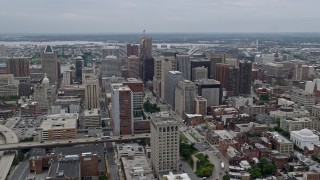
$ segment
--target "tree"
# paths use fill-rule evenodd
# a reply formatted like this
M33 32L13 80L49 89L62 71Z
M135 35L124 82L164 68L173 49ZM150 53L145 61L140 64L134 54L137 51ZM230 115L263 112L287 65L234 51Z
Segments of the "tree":
M260 168L256 167L255 167L250 170L250 174L253 179L260 178L262 177L261 170Z
M264 176L267 176L272 174L276 172L277 169L275 165L271 163L268 163L264 165L263 168L262 172Z
M230 180L230 176L227 174L223 176L223 180Z
M264 93L266 94L261 94L259 98L260 100L265 101L269 101L269 97L270 98L268 93Z

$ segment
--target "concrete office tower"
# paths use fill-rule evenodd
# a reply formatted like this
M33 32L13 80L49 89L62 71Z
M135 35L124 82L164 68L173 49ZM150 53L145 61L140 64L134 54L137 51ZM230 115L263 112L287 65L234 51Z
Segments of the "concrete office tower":
M197 92L199 96L201 96L207 100L207 106L215 106L219 105L222 101L222 92L220 82L213 79L202 79L204 80L199 80L195 82L197 87Z
M151 121L151 141L150 139L151 147L151 161L153 169L158 177L159 174L166 173L170 171L175 171L179 169L179 125L175 119L168 117L153 117Z
M148 36L144 36L141 38L140 51L140 56L144 58L143 59L151 58L152 56L152 37Z
M177 61L178 71L180 71L183 75L184 79L188 79L189 80L191 79L191 75L190 68L191 67L190 62L190 56L188 55L181 55L177 54L176 57Z
M96 79L87 79L84 84L85 86L85 99L86 107L84 108L91 110L89 109L99 108L99 81Z
M139 56L139 46L137 45L131 44L127 44L127 57L129 57L133 55L135 56Z
M63 75L63 84L65 85L69 85L73 84L73 80L72 71L70 70L68 70L64 72Z
M193 114L194 112L194 101L196 93L196 88L195 83L192 82L188 80L183 80L178 82L178 85L175 91L175 112L181 117L183 117L184 114Z
M311 112L312 108L315 104L315 99L316 101L315 94L312 92L308 92L304 90L296 88L294 88L290 90L291 100L299 104L304 106L305 109Z
M226 55L224 54L214 54L213 56L209 57L209 58L211 62L211 67L212 71L211 71L209 76L213 79L216 79L215 74L216 76L216 71L215 73L216 68L216 64L219 63L225 63Z
M127 58L128 72L128 77L133 78L139 78L139 73L140 61L138 57L139 56L133 55L132 55Z
M252 62L250 61L244 60L239 62L240 74L239 95L240 94L251 94L251 85L252 79L251 81L252 67Z
M16 77L28 77L30 76L29 63L29 58L15 57L11 58L8 58L6 62L7 68L8 75L9 74L13 74L15 78Z
M142 81L135 78L129 78L128 77L127 82L123 82L123 86L124 85L128 86L131 90L133 95L133 110L134 112L141 111L143 107L144 89L143 83Z
M165 100L166 80L166 76L169 71L175 71L177 68L177 64L175 59L161 56L162 57L158 57L155 61L154 74L154 85L155 83L154 89L157 96L160 97L160 100L163 101Z
M117 58L118 59L119 59L120 53L120 51L119 46L108 46L102 49L102 55L101 59L104 59L108 56L116 56Z
M111 116L113 124L113 131L114 135L123 135L134 134L134 130L133 111L133 94L130 88L127 86L120 84L111 84Z
M202 79L207 79L208 75L208 69L202 66L203 67L197 67L192 69L192 81L194 81Z
M0 57L5 57L6 56L6 52L5 45L0 45Z
M314 67L312 66L297 64L299 65L294 66L293 76L293 80L303 81L304 80L308 80L313 78L315 74L314 73Z
M120 77L122 76L121 69L121 61L115 56L106 56L104 60L103 58L101 61L101 73L102 77L111 77L113 76Z
M44 74L46 74L49 79L51 84L56 84L58 81L59 76L58 72L57 61L57 55L54 51L51 46L49 46L49 45L45 47L45 49L40 51L40 55L42 68Z
M87 128L92 128L101 127L101 122L100 113L99 109L93 109L89 110L85 110L84 113L84 127Z
M36 84L34 87L34 92L33 94L32 101L37 102L38 108L43 111L44 111L48 110L49 106L49 103L47 91L50 85L50 80L46 77L46 73L45 76L42 80L41 84Z
M190 76L191 74L191 78L193 77L193 73L192 70L197 67L202 67L207 68L208 72L208 78L210 78L210 75L212 71L211 67L211 63L210 60L204 59L194 59L190 61L190 69L188 69L189 73L191 70ZM190 78L189 80L191 80Z
M166 85L164 97L166 97L165 100L166 103L170 105L173 110L175 106L175 90L177 86L179 81L183 80L183 76L181 72L177 71L169 71L166 76Z
M75 78L76 82L80 83L81 85L82 81L82 70L84 67L84 61L82 57L81 56L77 56L79 57L76 57L75 68Z
M82 84L85 84L86 80L89 79L93 79L94 77L94 72L93 68L90 68L86 67L88 68L83 68L82 71Z
M92 65L93 57L91 52L84 52L83 56L82 56L84 60L84 66L87 67L92 67Z
M200 96L197 96L194 100L194 113L197 114L201 114L202 116L203 121L204 119L207 114L207 100L204 98Z

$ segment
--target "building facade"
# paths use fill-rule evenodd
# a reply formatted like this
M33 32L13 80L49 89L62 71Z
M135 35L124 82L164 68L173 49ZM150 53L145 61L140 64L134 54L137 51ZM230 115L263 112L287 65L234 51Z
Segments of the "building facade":
M178 71L169 71L166 76L166 80L165 97L165 102L168 103L174 110L175 102L175 90L177 86L179 81L183 80L182 73Z
M99 108L99 98L100 100L99 94L100 90L99 85L99 81L96 79L87 79L85 82L85 101L86 109L90 109Z
M40 54L42 70L43 70L43 74L46 74L51 84L55 84L58 82L59 78L59 73L57 65L57 55L56 53L51 46L48 45L44 50L41 50Z
M193 114L194 112L194 101L196 93L196 88L195 83L192 82L188 80L183 80L178 82L178 85L175 91L175 112L181 117L185 114Z
M239 64L240 76L239 93L240 94L251 94L251 88L252 76L251 78L252 70L252 63L249 61L240 61Z

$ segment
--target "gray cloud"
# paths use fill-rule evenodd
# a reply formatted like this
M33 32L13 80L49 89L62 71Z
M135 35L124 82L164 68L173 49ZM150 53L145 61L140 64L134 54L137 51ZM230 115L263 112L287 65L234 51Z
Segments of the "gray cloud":
M30 1L22 0L2 0L0 8L0 32L55 33L97 33L120 32L140 32L144 29L150 32L281 32L294 32L299 31L316 32L320 32L320 14L317 9L320 5L320 0L309 0L306 2L299 0L34 0Z

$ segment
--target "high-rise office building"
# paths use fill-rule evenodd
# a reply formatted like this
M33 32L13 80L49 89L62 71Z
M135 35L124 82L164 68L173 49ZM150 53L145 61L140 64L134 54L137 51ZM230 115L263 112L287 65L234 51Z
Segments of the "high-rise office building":
M47 75L48 79L49 79L51 84L56 84L58 81L59 77L57 63L57 55L56 53L50 45L47 45L44 50L41 50L40 54L41 62L43 73Z
M222 87L226 89L229 84L229 76L228 78L229 73L229 69L230 65L228 64L220 63L216 63L215 68L215 79L219 81Z
M46 73L45 76L42 80L41 84L36 84L34 87L34 91L32 99L33 102L34 100L37 104L38 108L39 109L43 111L44 111L48 110L49 106L49 101L47 91L50 85L50 80L46 77Z
M212 73L211 64L210 60L204 59L194 59L190 60L190 68L188 70L190 73L191 71L190 76L191 78L193 77L193 73L192 70L197 67L202 67L207 68L208 74L208 78L210 78L210 74ZM188 79L188 80L192 80L190 79Z
M118 77L122 77L121 66L121 61L115 56L106 56L104 60L103 58L101 61L101 76L104 77L111 77L113 76Z
M154 59L152 56L152 38L148 36L144 36L141 38L140 53L140 57L139 55L140 63L140 76L143 81L144 83L153 79L154 71Z
M28 77L30 76L29 63L29 58L13 57L15 58L8 58L6 62L7 66L7 70L8 74L13 74L15 78L16 77Z
M133 134L134 132L133 110L133 94L130 88L129 87L122 84L111 84L111 116L113 124L113 131L114 135L124 135Z
M240 74L239 95L240 94L250 94L251 92L251 84L252 80L251 76L252 72L252 65L251 61L244 60L239 62Z
M99 108L99 89L100 91L99 85L99 81L96 79L86 79L84 83L85 87L85 97L86 109L90 109Z
M63 84L65 85L69 85L73 84L73 78L72 73L74 73L70 70L68 70L64 72L63 75ZM82 76L81 79L82 81Z
M108 56L116 56L118 60L120 56L120 51L119 46L108 46L102 49L102 57L100 58L104 59Z
M181 55L177 54L176 57L177 61L178 71L180 71L183 75L184 79L186 79L190 80L191 79L191 75L190 68L191 68L190 61L190 56L188 55Z
M122 84L127 86L131 89L133 97L133 111L141 111L143 107L144 90L144 86L142 81L135 78L127 78L127 81Z
M6 56L6 52L5 45L0 45L0 57L5 57Z
M85 67L87 68L83 68L82 71L82 84L85 84L86 80L89 79L93 79L94 77L94 72L93 68Z
M240 72L239 67L231 66L229 66L228 75L228 82L226 88L227 92L227 96L238 96L239 94L240 77Z
M197 87L197 92L199 96L201 96L207 100L207 105L210 106L215 106L220 105L220 104L222 101L222 92L220 82L213 79L203 79L195 82Z
M202 79L207 79L208 77L208 69L204 67L195 67L197 68L193 68L192 71L192 81L194 81Z
M15 83L13 74L1 74L0 77L0 97L10 96L14 96L18 95L18 85Z
M194 101L196 93L196 88L195 83L192 82L188 80L183 80L178 82L178 85L175 91L175 112L181 117L183 117L184 114L193 114L194 112Z
M160 97L160 100L163 101L165 100L166 80L166 76L169 71L176 71L177 67L177 64L175 59L174 58L166 57L160 56L162 57L158 57L155 61L154 74L154 81L156 81L155 84L154 89L157 96Z
M216 75L217 73L215 72L216 68L216 64L219 63L225 63L226 57L226 55L224 54L214 54L213 56L209 57L209 58L211 62L211 67L212 71L210 72L211 74L209 76L214 79L216 79Z
M169 71L166 76L166 84L165 93L164 97L166 97L165 99L166 103L170 105L173 110L175 106L175 90L177 86L179 81L183 80L183 76L181 72L177 71Z
M207 114L207 100L204 98L200 96L197 96L194 100L194 113L197 114L201 114L202 116L203 121L204 119Z
M127 58L128 70L128 77L131 78L139 78L139 71L140 65L140 61L138 57L139 56L133 55L132 55Z
M127 44L127 57L134 55L135 56L139 56L139 46L137 45L131 44Z
M175 119L168 117L153 117L151 121L151 141L150 139L151 147L151 161L153 169L158 177L162 173L166 173L170 171L175 171L179 169L179 125Z
M84 66L87 67L91 67L92 65L93 57L91 52L84 52L83 56L82 56L84 60Z
M79 57L76 57L75 68L75 79L78 83L82 83L82 70L84 67L84 61L82 57L81 56L77 56Z

